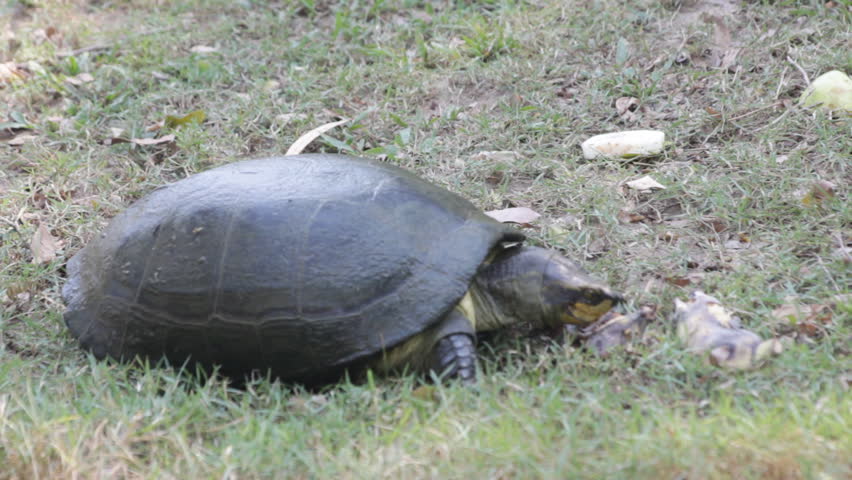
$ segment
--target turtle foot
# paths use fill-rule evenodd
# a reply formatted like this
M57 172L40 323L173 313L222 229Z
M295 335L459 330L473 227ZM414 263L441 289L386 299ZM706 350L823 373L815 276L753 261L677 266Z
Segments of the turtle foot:
M441 380L450 379L457 379L466 384L471 384L475 382L476 374L476 353L473 339L470 335L462 333L454 333L440 339L433 348L430 369L435 372Z

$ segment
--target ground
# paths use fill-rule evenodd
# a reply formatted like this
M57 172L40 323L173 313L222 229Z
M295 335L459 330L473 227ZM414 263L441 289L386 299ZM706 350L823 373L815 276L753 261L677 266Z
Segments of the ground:
M6 1L0 3L0 125L0 478L398 477L411 478L850 478L850 326L850 116L797 106L799 94L815 76L833 69L851 72L849 1L788 1L593 2L542 0L333 2L329 1ZM658 314L641 341L602 359L569 342L560 346L537 332L516 330L481 342L483 375L476 389L450 385L424 390L415 376L382 377L313 392L263 379L236 390L221 378L202 379L166 368L132 367L96 361L79 350L61 321L64 263L122 209L157 186L236 159L283 153L301 133L344 117L350 121L309 145L307 151L354 152L401 165L468 198L486 211L520 205L543 215L523 228L533 243L562 250L628 296L627 310L654 304ZM671 323L673 300L699 288L717 297L759 335L782 338L786 351L760 369L736 373L723 371L684 351ZM583 159L579 144L591 135L627 129L663 129L668 143L662 156L625 161ZM625 184L647 174L667 188L643 193ZM479 155L484 151L511 151L514 155Z

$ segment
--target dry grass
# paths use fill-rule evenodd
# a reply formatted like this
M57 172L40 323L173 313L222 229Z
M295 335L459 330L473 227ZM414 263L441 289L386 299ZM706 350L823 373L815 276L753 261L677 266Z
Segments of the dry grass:
M380 478L848 478L851 474L849 382L850 305L836 296L850 293L849 118L795 107L806 80L833 68L851 72L849 2L444 2L234 2L187 1L105 3L77 1L7 2L0 4L19 47L3 39L0 56L22 68L27 78L0 86L0 122L25 124L0 136L0 478ZM535 243L561 249L628 294L632 304L658 304L660 316L641 345L602 360L571 346L557 347L524 330L497 336L482 345L485 372L478 388L437 387L437 401L422 399L411 376L312 392L261 380L237 391L219 379L205 380L163 368L136 368L95 362L77 349L61 321L64 263L118 211L159 185L238 158L282 153L304 131L339 117L356 119L308 148L378 156L465 195L484 209L526 205L544 215L527 232ZM719 372L683 352L667 322L673 300L696 287L721 298L756 333L787 337L787 351L764 369L736 374ZM577 145L591 134L635 128L662 128L672 142L662 157L631 162L584 161ZM822 316L790 324L771 315L792 297L802 304L831 304ZM30 243L40 224L60 243L52 260L36 265ZM168 115L182 115L201 109L208 119L199 125L148 131ZM114 127L127 139L176 134L176 143L155 146L107 143ZM648 174L669 188L650 194L633 192L623 182ZM821 179L835 183L835 196L807 206L801 199ZM621 117L614 106L619 97L636 97L640 108ZM475 154L498 149L518 152L513 161L492 161ZM83 72L93 77L77 85L66 80ZM217 50L206 54L191 51L200 44ZM66 57L62 52L101 46ZM33 135L19 146L8 140Z

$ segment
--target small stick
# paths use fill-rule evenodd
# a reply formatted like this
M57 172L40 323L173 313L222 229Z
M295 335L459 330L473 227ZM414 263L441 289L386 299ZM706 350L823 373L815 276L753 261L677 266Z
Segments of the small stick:
M110 49L114 44L98 44L85 47L70 51L57 53L57 57L63 58L71 56L76 56L83 53Z
M810 85L811 81L810 83L809 77L805 70L799 65L788 55L786 58L790 63L798 69L803 76L807 85Z

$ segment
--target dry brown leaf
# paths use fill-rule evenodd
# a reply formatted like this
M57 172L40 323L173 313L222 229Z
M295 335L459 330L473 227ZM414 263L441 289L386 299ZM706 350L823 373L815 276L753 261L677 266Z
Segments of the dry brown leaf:
M311 130L299 137L290 147L284 155L295 155L299 154L313 141L325 132L330 130L349 121L349 119L343 119L338 121L325 124Z
M773 317L784 322L793 322L806 321L820 319L821 323L826 323L830 322L831 316L829 304L808 304L788 303L780 306L772 311Z
M705 111L712 117L717 120L722 120L723 118L721 112L714 108L710 106L706 106L708 107L705 107Z
M785 323L791 323L795 325L796 331L809 337L820 337L824 331L824 327L831 322L832 316L832 312L829 305L823 304L816 304L804 305L793 303L782 305L772 311L773 317Z
M523 225L527 225L541 216L540 214L526 207L513 207L515 208L510 208L485 212L485 214L502 223L515 223Z
M638 223L643 221L647 219L647 217L639 213L631 211L625 210L621 210L617 215L618 220L624 223Z
M165 120L161 120L145 127L145 131L149 132L153 132L162 129L165 125Z
M33 263L40 264L50 262L56 257L56 252L62 247L62 242L56 238L52 236L49 230L45 224L40 223L31 241L30 246L33 256Z
M831 182L825 180L821 180L814 183L809 192L801 199L802 203L808 206L817 205L821 205L826 200L834 197L836 186Z
M174 142L176 138L174 134L170 134L162 137L156 138L134 138L130 140L130 142L137 145L144 146L156 145Z
M700 271L689 271L686 275L680 276L671 276L663 278L665 282L675 286L684 287L691 285L701 285L705 277L705 273Z
M7 83L11 83L14 81L25 79L28 75L26 71L22 69L14 62L6 62L4 63L0 63L0 84Z
M726 25L723 17L712 15L705 15L705 22L714 24L714 34L713 47L711 50L711 66L727 70L736 65L736 59L741 49L734 45L731 29Z
M716 233L721 233L727 230L728 228L727 224L721 219L717 217L705 217L699 220L702 225L710 229Z
M615 104L617 112L619 116L625 116L625 114L635 111L639 106L639 99L635 97L621 97L616 100Z

